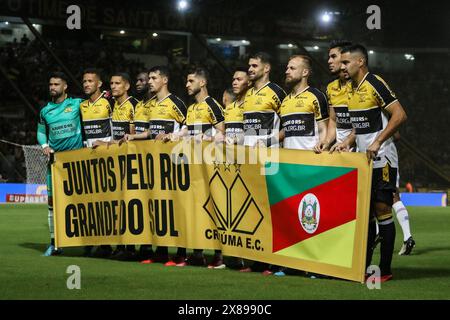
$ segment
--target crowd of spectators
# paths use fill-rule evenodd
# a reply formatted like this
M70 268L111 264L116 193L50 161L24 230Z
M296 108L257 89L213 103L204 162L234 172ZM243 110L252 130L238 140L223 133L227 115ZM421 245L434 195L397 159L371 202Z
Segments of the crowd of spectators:
M447 141L448 137L447 121L450 117L450 109L446 105L450 99L449 73L443 66L449 57L441 54L435 59L430 55L416 59L413 71L407 72L391 72L381 69L373 69L372 72L380 74L393 89L408 114L408 120L401 130L401 136L434 162L450 176L450 145ZM0 47L0 61L10 80L14 82L34 107L36 113L48 100L48 73L58 68L53 58L38 41L15 42ZM62 60L77 79L81 79L82 71L86 68L94 66L100 69L106 77L116 71L127 72L133 77L144 68L144 64L138 61L125 59L121 48L107 43L97 43L57 40L48 43L58 57ZM4 77L0 77L0 133L1 139L21 144L36 144L36 115L28 109L23 118L7 118L2 116L4 110L21 103L12 87ZM444 181L427 167L423 161L401 145L398 145L400 157L400 170L403 186L408 180L418 187L437 187L445 185ZM231 76L225 69L231 70L238 65L244 65L248 62L246 56L235 59L227 59L221 62L225 67L220 66L210 55L196 61L191 59L191 64L203 64L210 70L212 80L209 86L210 94L220 102L223 90L231 85ZM13 182L22 180L25 176L22 149L0 142L0 170L1 178ZM192 102L187 96L185 88L185 76L189 65L169 58L172 75L170 89L188 104ZM324 90L330 76L323 71L314 73L313 84ZM272 80L283 86L284 72L283 62L278 63L274 69ZM82 95L81 89L72 84L70 94Z

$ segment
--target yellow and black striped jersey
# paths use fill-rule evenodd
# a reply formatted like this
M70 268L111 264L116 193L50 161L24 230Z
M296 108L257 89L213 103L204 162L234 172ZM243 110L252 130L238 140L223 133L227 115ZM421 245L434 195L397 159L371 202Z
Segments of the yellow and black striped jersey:
M233 138L239 134L243 134L243 102L234 101L234 102L226 106L224 113L225 128L225 132L226 136Z
M88 147L92 147L93 142L97 140L106 141L110 141L112 137L111 115L112 111L110 103L108 99L102 97L92 104L89 99L83 101L80 105L80 109L83 123L83 127L85 136L86 143Z
M165 134L172 133L179 131L181 127L185 122L187 113L187 109L183 101L173 94L169 94L164 98L159 101L154 100L151 106L150 118L149 123L150 139L154 139L157 135L161 133Z
M135 107L137 103L137 100L130 96L128 99L120 104L118 101L115 101L113 109L112 117L113 129L113 140L119 140L124 137L124 135L130 133L130 126L134 124L134 117Z
M326 92L330 109L331 108L334 108L335 113L336 117L336 141L340 143L344 141L351 132L352 130L352 125L350 120L350 116L348 110L348 95L351 88L351 81L347 81L344 85L341 83L340 79L337 79L328 84Z
M148 130L150 118L151 108L156 99L155 95L154 97L144 101L144 100L140 101L136 104L134 118L135 130L136 134L144 132Z
M278 114L281 103L286 96L286 94L283 89L276 84L271 82L269 82L258 90L252 88L248 90L245 97L243 111L244 131L245 133L244 144L250 146L254 146L259 138L266 138L271 135L273 130L280 130L280 120Z
M360 152L366 152L367 148L373 143L381 131L385 129L389 119L383 111L398 99L381 77L368 72L358 86L353 85L349 98L348 107L352 124L356 134L356 138L357 146ZM383 143L374 161L374 168L380 168L385 167L388 162L391 167L398 168L398 157L396 148L392 137Z
M201 133L205 133L212 136L215 135L215 131L214 126L219 123L224 121L224 118L222 106L214 99L208 95L205 100L199 103L195 103L189 106L187 112L186 120L186 124L188 128L189 135L193 136Z
M328 119L328 105L325 94L316 88L308 87L295 95L290 94L284 99L280 108L281 125L285 133L285 138L283 144L284 148L295 149L312 150L319 141L319 135L317 123Z

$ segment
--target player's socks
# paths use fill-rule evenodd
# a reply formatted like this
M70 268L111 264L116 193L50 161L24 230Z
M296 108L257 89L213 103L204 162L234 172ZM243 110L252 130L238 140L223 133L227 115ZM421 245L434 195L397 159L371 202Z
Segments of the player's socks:
M367 245L366 264L366 268L371 265L371 263L374 247L374 243L376 235L377 224L375 219L374 218L369 221L368 236Z
M53 239L54 239L54 232L53 215L53 207L50 207L49 205L48 212L48 222L50 234L50 238ZM55 244L53 243L52 243L53 245Z
M394 211L396 214L397 219L402 229L403 235L403 241L404 241L408 240L411 236L409 220L409 215L407 210L402 201L399 201L392 205L394 206L393 207Z
M391 269L391 265L394 247L395 242L395 238L396 232L394 223L393 218L389 218L389 219L379 222L380 233L381 239L381 244L380 248L381 254L380 264L381 276L385 275L392 274Z

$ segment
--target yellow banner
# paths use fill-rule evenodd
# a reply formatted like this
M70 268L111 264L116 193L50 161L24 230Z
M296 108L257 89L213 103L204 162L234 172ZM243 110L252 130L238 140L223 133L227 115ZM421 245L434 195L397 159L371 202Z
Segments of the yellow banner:
M222 249L225 256L235 256L357 281L363 281L371 178L372 169L363 153L321 154L295 150L237 147L187 141L165 144L158 141L137 141L125 144L57 153L53 167L53 193L56 245L60 247L111 244L147 244L204 249ZM342 205L346 209L339 215L332 213L342 199L326 196L337 192L336 186L344 184L350 186L340 191L349 196Z

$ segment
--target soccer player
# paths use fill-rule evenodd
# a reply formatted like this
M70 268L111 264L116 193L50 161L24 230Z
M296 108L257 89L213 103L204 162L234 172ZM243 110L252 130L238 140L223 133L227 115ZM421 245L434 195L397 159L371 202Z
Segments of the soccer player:
M271 61L271 56L264 52L260 52L253 55L249 58L249 67L248 72L250 81L253 83L253 87L247 91L244 102L244 109L243 113L245 137L244 140L244 145L249 146L253 146L260 144L269 147L275 147L279 145L275 138L275 131L278 132L280 128L280 119L278 115L279 108L286 94L282 88L276 84L270 81Z
M141 134L148 131L149 121L150 119L151 105L154 100L154 96L150 89L149 84L149 76L147 72L141 72L137 75L136 88L138 97L138 102L135 108L134 121L136 135Z
M224 90L222 98L222 105L225 106L226 106L230 104L234 101L235 101L236 97L234 93L233 94L233 89L230 87L229 87Z
M280 128L280 119L278 114L281 103L286 96L286 94L282 88L276 84L270 81L270 74L272 66L271 57L268 53L263 52L259 52L249 57L248 67L249 80L253 83L253 87L248 90L244 99L243 110L244 132L244 145L252 147L258 145L269 147L278 147L279 143L277 139ZM260 271L266 275L273 274L266 263L255 262L251 267L244 268L239 271L243 272Z
M109 101L105 96L107 91L101 92L102 83L101 79L100 72L95 69L86 69L83 74L83 88L85 95L89 98L82 102L80 106L85 136L85 142L87 147L92 147L94 142L97 140L108 142L112 140L112 130L111 119L112 109Z
M40 110L37 132L37 140L43 149L43 153L49 158L47 174L48 204L48 221L50 233L50 244L44 254L44 256L54 256L62 253L61 249L55 248L53 217L52 185L51 172L51 164L54 152L79 149L83 147L82 134L82 128L80 116L80 104L82 99L68 97L66 91L68 86L66 74L59 72L55 72L50 76L49 83L49 92L52 100Z
M388 86L382 78L369 72L368 67L368 57L367 50L361 45L352 45L341 49L341 69L352 79L352 88L349 96L348 107L352 124L352 133L341 143L332 148L329 152L348 150L355 141L360 152L365 152L369 160L373 160L371 211L373 216L370 220L369 225L366 267L370 265L373 252L373 245L376 234L376 227L375 216L379 225L381 241L381 255L380 264L381 276L379 280L383 282L392 279L391 265L395 239L395 226L392 215L393 195L396 189L396 181L398 166L398 155L393 139L393 135L406 120L407 116L402 106Z
M164 66L155 66L149 70L149 87L150 93L153 97L148 105L148 117L147 128L141 132L137 132L133 135L126 135L126 141L144 139L170 139L170 134L178 134L185 122L186 118L187 109L183 101L173 94L169 92L169 87L170 73L168 68Z
M125 140L129 141L141 139L163 139L170 140L172 134L178 134L186 118L187 109L184 103L176 96L169 92L168 88L170 77L170 73L168 68L164 66L155 66L149 70L149 86L150 94L154 97L148 105L148 116L147 129L140 133L125 135ZM166 266L173 266L184 262L186 258L186 248L178 248L176 256L169 261L168 248L159 246L154 257L148 257L140 262L146 264L157 262L164 262Z
M88 147L92 147L95 141L109 142L112 138L112 130L111 117L112 109L109 100L105 97L109 94L105 91L101 92L102 82L100 72L95 69L86 69L83 73L83 88L85 95L89 98L80 103L81 116L84 130L85 144ZM92 253L93 246L89 246L85 247L85 256L102 257L109 257L113 251L110 245L102 245L93 252Z
M351 42L345 41L333 41L330 45L328 53L328 65L331 73L336 79L329 83L326 90L329 106L329 119L327 131L327 136L324 144L315 149L318 153L331 147L333 142L340 143L344 141L352 131L352 126L348 110L348 92L351 87L351 83L344 73L341 69L341 52L342 48L351 45Z
M186 127L183 128L180 135L186 137L194 137L199 141L203 140L207 141L218 140L218 135L224 135L224 117L222 107L216 100L209 96L207 86L209 82L209 72L204 68L198 67L188 72L186 86L189 96L195 97L195 102L188 107L186 119ZM193 255L183 262L176 265L178 266L191 265L205 266L206 262L202 249L194 249ZM215 250L214 258L208 266L213 267L218 267L223 265L223 257L220 250Z
M134 118L135 108L137 101L134 97L127 95L131 85L131 81L129 75L126 73L117 73L111 76L110 84L112 95L115 101L113 108L112 118L113 130L112 129L114 143L118 143L128 133L135 134ZM112 259L119 260L133 260L136 258L135 245L118 245L112 255Z
M135 130L134 119L135 107L138 101L133 97L128 95L128 91L130 88L131 79L127 73L117 73L111 77L110 83L112 95L114 97L115 101L113 108L112 120L113 126L113 140L118 141L123 138L127 134L134 134Z
M290 57L287 65L285 74L286 76L285 83L287 87L291 88L290 94L285 97L279 110L279 114L281 118L281 130L278 134L278 141L283 142L283 147L289 149L312 150L320 148L325 142L327 132L328 114L328 104L324 93L317 89L309 86L308 80L312 73L311 59L307 56L301 55L295 55ZM277 270L273 270L275 276L284 276L289 269L280 266Z
M243 120L243 105L246 94L251 85L251 83L247 72L247 68L236 68L236 69L233 75L232 84L232 93L236 98L227 103L224 114L225 122L225 137L227 144L243 144L244 139ZM224 93L224 104L226 102L225 97L232 95L229 93Z
M282 130L279 134L279 141L283 141L283 147L290 149L314 150L325 144L325 140L327 135L328 115L328 104L325 95L319 90L309 86L308 80L312 72L311 61L309 57L302 55L295 55L290 58L286 70L286 85L293 89L283 101L279 110L281 121Z

